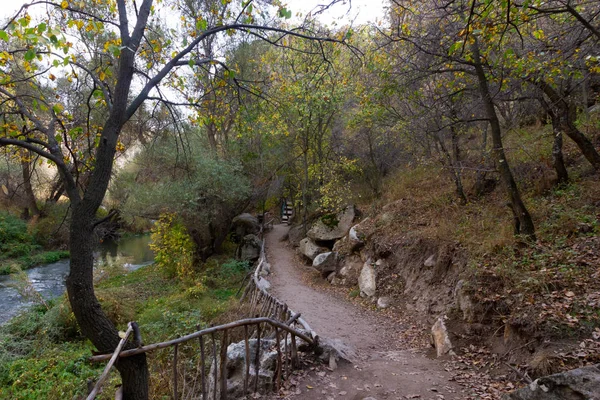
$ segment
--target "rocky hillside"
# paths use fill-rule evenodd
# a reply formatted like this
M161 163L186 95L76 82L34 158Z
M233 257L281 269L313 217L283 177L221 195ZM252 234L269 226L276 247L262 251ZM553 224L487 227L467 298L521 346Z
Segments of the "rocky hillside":
M461 360L485 366L490 377L512 375L523 382L559 371L600 362L600 239L598 235L600 191L596 182L585 179L560 191L548 192L538 198L540 210L548 213L536 243L514 241L498 244L503 234L500 221L496 221L497 235L482 233L459 222L454 204L436 208L432 204L435 200L417 202L410 198L402 198L364 213L352 205L336 215L319 219L308 226L295 226L290 230L289 240L301 256L332 285L346 289L350 296L360 296L364 305L411 317L420 323L424 334L433 338L439 356L449 353L458 355ZM462 212L481 225L493 225L481 204L465 205ZM465 239L467 228L476 235ZM435 211L439 219L426 219ZM479 247L472 244L482 241Z

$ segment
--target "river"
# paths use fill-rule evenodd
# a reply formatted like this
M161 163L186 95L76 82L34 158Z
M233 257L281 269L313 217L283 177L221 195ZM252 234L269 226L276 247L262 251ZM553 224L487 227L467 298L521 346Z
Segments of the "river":
M105 242L101 244L96 254L96 260L104 260L117 257L125 262L126 270L132 271L152 263L154 256L149 247L150 239L149 235L124 237L118 242ZM65 281L69 268L69 260L65 259L57 262L36 267L25 271L33 288L46 299L57 297L65 292ZM33 303L23 298L15 288L14 283L10 276L0 276L0 303L2 307L0 311L0 326L22 310Z

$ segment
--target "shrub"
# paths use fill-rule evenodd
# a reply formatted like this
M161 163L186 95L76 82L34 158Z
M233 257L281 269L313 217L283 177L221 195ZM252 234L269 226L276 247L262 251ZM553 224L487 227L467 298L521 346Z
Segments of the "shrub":
M194 261L194 244L183 223L175 214L170 213L161 215L160 219L156 222L152 230L152 242L150 246L155 253L155 261L166 275L171 278L177 277L181 279L187 279L192 277L194 270L193 259Z
M39 248L34 242L33 236L29 234L26 223L13 215L4 212L0 214L0 258L12 258L26 255Z

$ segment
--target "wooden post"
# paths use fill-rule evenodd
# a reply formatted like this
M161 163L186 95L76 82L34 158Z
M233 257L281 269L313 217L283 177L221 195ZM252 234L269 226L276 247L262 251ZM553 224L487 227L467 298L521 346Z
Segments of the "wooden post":
M244 324L244 332L245 354L245 366L244 389L244 396L247 396L250 365L251 360L250 359L249 337L248 332L248 326Z
M260 348L261 330L260 323L258 323L257 326L257 342L255 361L255 372L254 393L256 393L258 389L259 372L260 368Z
M98 394L100 389L104 382L107 378L110 370L117 359L130 334L134 331L131 323L129 323L128 328L124 336L120 341L111 357L102 374L94 387L87 397L87 400L94 400Z
M217 392L218 374L218 370L216 348L216 341L214 331L212 334L211 332L212 346L213 363L214 367L214 394L213 398L216 400L217 398Z
M276 390L278 394L280 392L279 391L281 387L281 380L282 360L281 349L280 345L279 330L276 326L275 328L275 332L276 344L277 353L276 386Z
M297 368L298 366L297 348L296 345L296 337L292 332L291 337L291 356L292 368Z
M173 399L178 400L178 381L177 372L178 350L178 344L174 345L173 367Z
M227 378L226 373L227 369L226 367L227 361L228 331L224 329L222 336L220 356L220 378L221 396L221 400L227 400Z
M205 365L205 355L204 338L205 337L201 336L197 339L199 339L200 348L201 366L201 388L202 400L207 400L206 382Z
M284 375L286 379L291 375L291 372L289 366L289 358L288 354L289 352L288 339L287 341L288 332L284 330Z

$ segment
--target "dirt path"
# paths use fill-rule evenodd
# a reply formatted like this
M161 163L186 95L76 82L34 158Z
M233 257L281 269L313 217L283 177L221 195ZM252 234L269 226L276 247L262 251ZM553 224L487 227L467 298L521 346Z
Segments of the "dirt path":
M283 239L289 227L277 224L266 236L267 258L271 266L272 274L269 278L272 284L272 292L297 312L301 312L303 317L321 337L340 339L356 351L354 364L341 363L335 371L318 368L302 380L291 397L310 400L315 399L329 400L334 399L364 400L399 399L464 399L461 389L455 382L450 381L450 375L444 369L442 364L426 357L423 351L416 349L402 349L396 339L402 327L377 313L355 305L334 294L315 289L304 282L307 268L295 257L295 253Z

